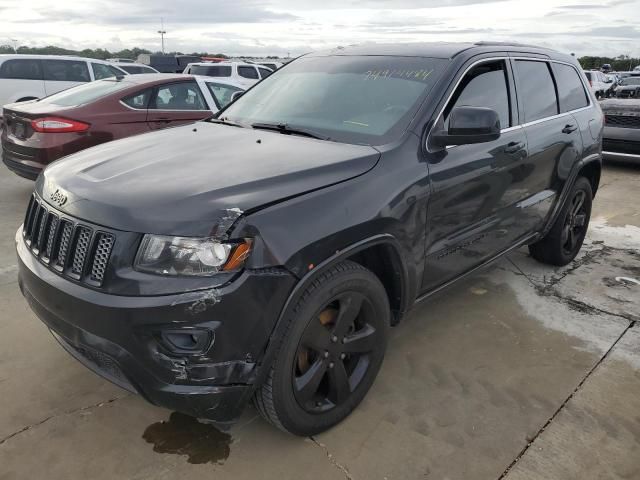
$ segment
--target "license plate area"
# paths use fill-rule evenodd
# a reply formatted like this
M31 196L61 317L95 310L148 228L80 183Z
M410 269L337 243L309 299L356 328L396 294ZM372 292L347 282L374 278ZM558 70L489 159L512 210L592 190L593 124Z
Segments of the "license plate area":
M22 139L26 138L26 126L23 121L13 120L11 123L11 133L16 137L20 139Z

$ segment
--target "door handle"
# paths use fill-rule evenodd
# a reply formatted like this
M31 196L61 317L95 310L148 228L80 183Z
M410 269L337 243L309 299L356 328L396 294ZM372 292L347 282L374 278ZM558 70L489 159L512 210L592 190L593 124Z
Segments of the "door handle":
M572 124L568 124L562 129L562 133L568 134L573 132L578 129L577 128L575 125Z
M168 117L160 117L152 120L156 123L167 123L171 122L171 119Z
M523 149L524 147L524 143L522 142L509 142L504 149L505 154L506 153L515 153Z

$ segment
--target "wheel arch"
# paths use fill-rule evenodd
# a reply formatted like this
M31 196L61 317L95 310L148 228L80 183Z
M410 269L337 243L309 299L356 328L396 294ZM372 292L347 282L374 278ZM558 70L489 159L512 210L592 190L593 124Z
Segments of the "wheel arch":
M599 185L602 165L602 158L600 153L594 153L584 158L573 166L557 201L552 213L548 218L544 228L538 238L544 237L550 230L568 198L571 191L576 181L580 176L584 176L590 181L592 188L592 193L594 198Z
M401 252L400 243L390 234L379 234L353 244L337 252L309 270L305 276L297 283L288 297L282 309L267 343L263 357L260 363L254 384L255 387L263 383L286 332L286 319L307 287L323 272L340 262L346 260L351 260L369 269L379 278L387 293L392 311L392 324L397 324L408 307L410 301L408 289L409 279L409 274Z

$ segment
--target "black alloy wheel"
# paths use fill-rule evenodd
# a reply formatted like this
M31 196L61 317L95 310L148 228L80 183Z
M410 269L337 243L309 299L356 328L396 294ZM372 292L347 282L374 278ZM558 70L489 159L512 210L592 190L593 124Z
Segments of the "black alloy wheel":
M361 293L354 291L342 292L334 298L309 322L299 342L292 377L294 394L301 407L308 412L317 413L332 409L344 403L363 380L370 365L370 357L375 350L385 346L380 340L381 331L376 327L375 310L370 301Z
M319 273L303 290L289 312L283 319L285 332L266 380L257 389L254 395L254 405L265 419L282 430L301 436L313 435L331 428L349 415L362 400L372 385L382 364L386 348L391 312L386 290L376 275L360 264L350 261L343 261Z
M575 192L570 204L565 220L564 227L562 231L562 239L561 239L563 251L566 255L576 254L586 234L587 226L586 195L586 191L580 190Z
M580 251L587 232L591 212L593 195L590 181L584 177L578 177L568 197L547 234L541 239L529 246L529 250L532 257L541 262L558 266L562 266L571 262Z

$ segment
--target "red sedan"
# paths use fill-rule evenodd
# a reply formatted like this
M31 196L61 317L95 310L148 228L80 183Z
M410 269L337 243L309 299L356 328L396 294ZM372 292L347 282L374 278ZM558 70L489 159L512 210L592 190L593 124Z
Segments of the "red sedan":
M60 158L92 146L113 140L168 127L194 122L209 117L232 100L237 92L244 91L241 86L220 79L178 74L149 74L109 78L69 89L39 100L6 105L3 110L4 126L2 133L2 159L6 166L15 173L26 178L35 179L46 165Z

